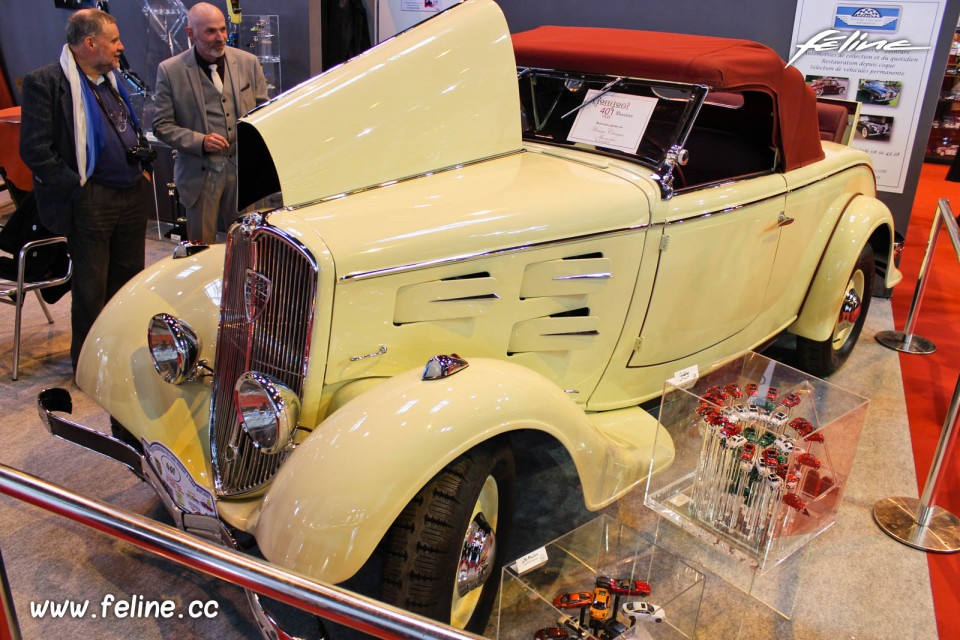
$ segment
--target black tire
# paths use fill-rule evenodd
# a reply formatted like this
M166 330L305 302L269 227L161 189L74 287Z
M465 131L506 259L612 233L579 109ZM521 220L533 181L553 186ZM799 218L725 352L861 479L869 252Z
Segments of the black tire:
M410 611L477 633L482 633L495 601L502 564L501 555L511 528L515 479L515 464L511 449L503 443L487 442L458 457L434 477L403 510L385 537L385 550L381 588L382 600ZM474 520L475 507L489 517L496 539L492 569L486 582L456 601L458 608L456 614L452 609L458 569L468 527ZM496 513L492 515L493 508L480 508L480 500L488 504L492 500L496 505Z
M823 341L816 341L797 336L796 346L799 368L813 375L820 377L828 376L838 370L849 356L856 344L866 319L872 297L873 283L875 266L874 253L871 245L867 244L862 250L844 289L847 296L836 321L831 337ZM851 296L859 298L858 304ZM850 317L855 311L855 318Z

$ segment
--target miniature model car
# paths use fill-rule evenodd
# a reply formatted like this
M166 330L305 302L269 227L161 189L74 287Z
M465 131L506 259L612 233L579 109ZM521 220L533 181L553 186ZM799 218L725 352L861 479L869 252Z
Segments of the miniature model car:
M600 630L600 640L614 640L623 636L630 628L614 618L604 623Z
M594 589L593 598L589 611L591 620L599 622L608 620L614 613L611 600L611 593L605 588L599 586Z
M640 404L661 395L664 381L687 367L707 368L791 331L802 368L823 376L839 368L854 347L866 315L878 266L887 288L897 283L892 216L878 198L868 154L819 139L816 99L800 73L763 45L730 39L608 29L547 26L515 35L492 0L466 0L261 106L238 124L239 201L242 208L268 197L283 206L243 216L229 229L225 245L183 247L145 270L114 296L91 330L77 367L76 384L108 413L115 439L69 420L70 392L51 389L39 398L44 421L55 434L122 461L153 485L180 528L231 544L242 533L269 562L334 585L352 577L381 549L380 591L388 603L478 631L495 601L504 535L509 535L515 482L513 448L517 434L536 431L569 451L589 510L608 506L673 460L669 436Z
M735 423L727 421L724 425L720 430L720 435L724 437L730 437L738 435L742 432L742 427Z
M566 593L558 594L553 601L553 605L558 609L581 608L591 605L595 595L591 592L575 592L573 593Z
M535 632L534 636L534 640L569 640L570 637L568 631L563 627L548 627L546 628L542 628Z
M728 449L735 449L739 447L744 446L747 442L745 437L741 435L737 434L725 438L722 441L723 446Z
M939 145L935 150L936 154L943 157L946 156L953 156L957 155L958 148L960 150L960 145L956 144Z
M774 442L775 447L783 454L788 455L792 452L795 446L794 442L789 438L785 436L781 436L776 438Z
M562 615L558 620L558 626L568 629L578 638L586 638L590 636L590 630L587 628L581 625L579 620L567 615Z
M793 408L800 404L802 400L799 394L791 392L785 395L781 400L781 404L789 408Z
M622 578L615 579L604 576L599 576L596 581L597 586L605 588L614 594L623 595L647 597L651 592L651 588L649 584L643 580Z
M795 494L790 493L784 495L782 501L788 506L798 511L805 511L806 503Z
M826 95L841 95L846 93L847 87L845 83L840 82L837 78L829 77L824 77L813 80L809 85L814 91L817 96Z
M735 399L739 399L743 397L743 392L738 384L734 383L730 383L724 386L724 391Z
M863 96L864 102L869 102L875 104L887 104L897 98L899 94L898 90L881 81L870 80L860 85L859 91Z
M745 462L749 462L753 461L756 454L756 445L750 442L743 445L742 450L740 454L740 459Z
M624 602L621 606L621 610L623 614L635 622L638 621L653 621L657 623L663 622L665 618L665 614L663 610L660 606L650 603L641 601Z
M885 136L889 134L890 130L890 126L887 121L875 120L868 116L861 116L860 120L857 126L857 131L862 138Z
M800 465L810 467L814 469L819 469L821 466L821 461L813 455L809 453L800 453L796 458L796 463Z

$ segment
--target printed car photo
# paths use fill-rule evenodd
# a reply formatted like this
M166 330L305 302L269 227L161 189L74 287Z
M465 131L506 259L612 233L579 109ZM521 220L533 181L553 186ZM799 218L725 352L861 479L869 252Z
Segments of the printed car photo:
M118 460L149 482L181 529L232 545L241 537L272 563L326 583L342 584L368 565L377 569L378 597L399 607L481 632L496 595L517 489L514 450L518 438L535 431L570 457L588 510L608 506L673 462L669 437L641 404L659 397L665 380L695 364L702 374L787 332L795 337L796 363L818 376L828 375L843 365L858 339L877 278L888 288L897 284L892 215L878 198L869 154L819 138L816 96L798 71L765 46L742 40L613 29L543 27L513 35L493 0L466 0L247 113L238 126L241 207L271 196L283 206L242 216L229 228L226 245L179 245L173 255L150 266L112 299L91 330L78 364L76 386L104 410L105 435L70 419L71 391L50 389L38 398L44 423L53 434Z
M845 96L849 81L845 78L811 76L807 76L806 81L817 96L832 95Z
M900 94L900 82L887 82L876 80L861 80L858 86L857 99L865 104L873 104L894 106Z
M857 132L860 137L866 139L871 138L884 140L889 139L892 132L894 118L886 116L862 115L857 125Z

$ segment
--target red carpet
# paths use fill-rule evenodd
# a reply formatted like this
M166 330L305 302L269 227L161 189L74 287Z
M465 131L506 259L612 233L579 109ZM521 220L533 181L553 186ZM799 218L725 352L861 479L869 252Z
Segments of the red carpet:
M960 371L960 266L946 230L942 228L928 273L925 294L917 314L913 334L932 340L938 348L932 355L899 354L901 365L918 482L922 492ZM944 181L948 166L924 163L900 265L905 280L894 291L892 301L896 330L903 330L927 244L938 200L943 197L949 200L955 215L960 213L960 183ZM960 553L948 554L928 553L928 557L940 638L960 638ZM960 517L960 453L955 448L948 455L942 485L934 503Z

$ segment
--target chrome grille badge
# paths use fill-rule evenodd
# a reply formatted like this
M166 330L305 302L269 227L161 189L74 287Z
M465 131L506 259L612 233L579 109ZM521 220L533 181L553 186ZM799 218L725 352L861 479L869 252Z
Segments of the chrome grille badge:
M247 322L253 323L262 312L270 298L272 291L272 283L270 279L252 269L246 269L244 283L244 305Z

